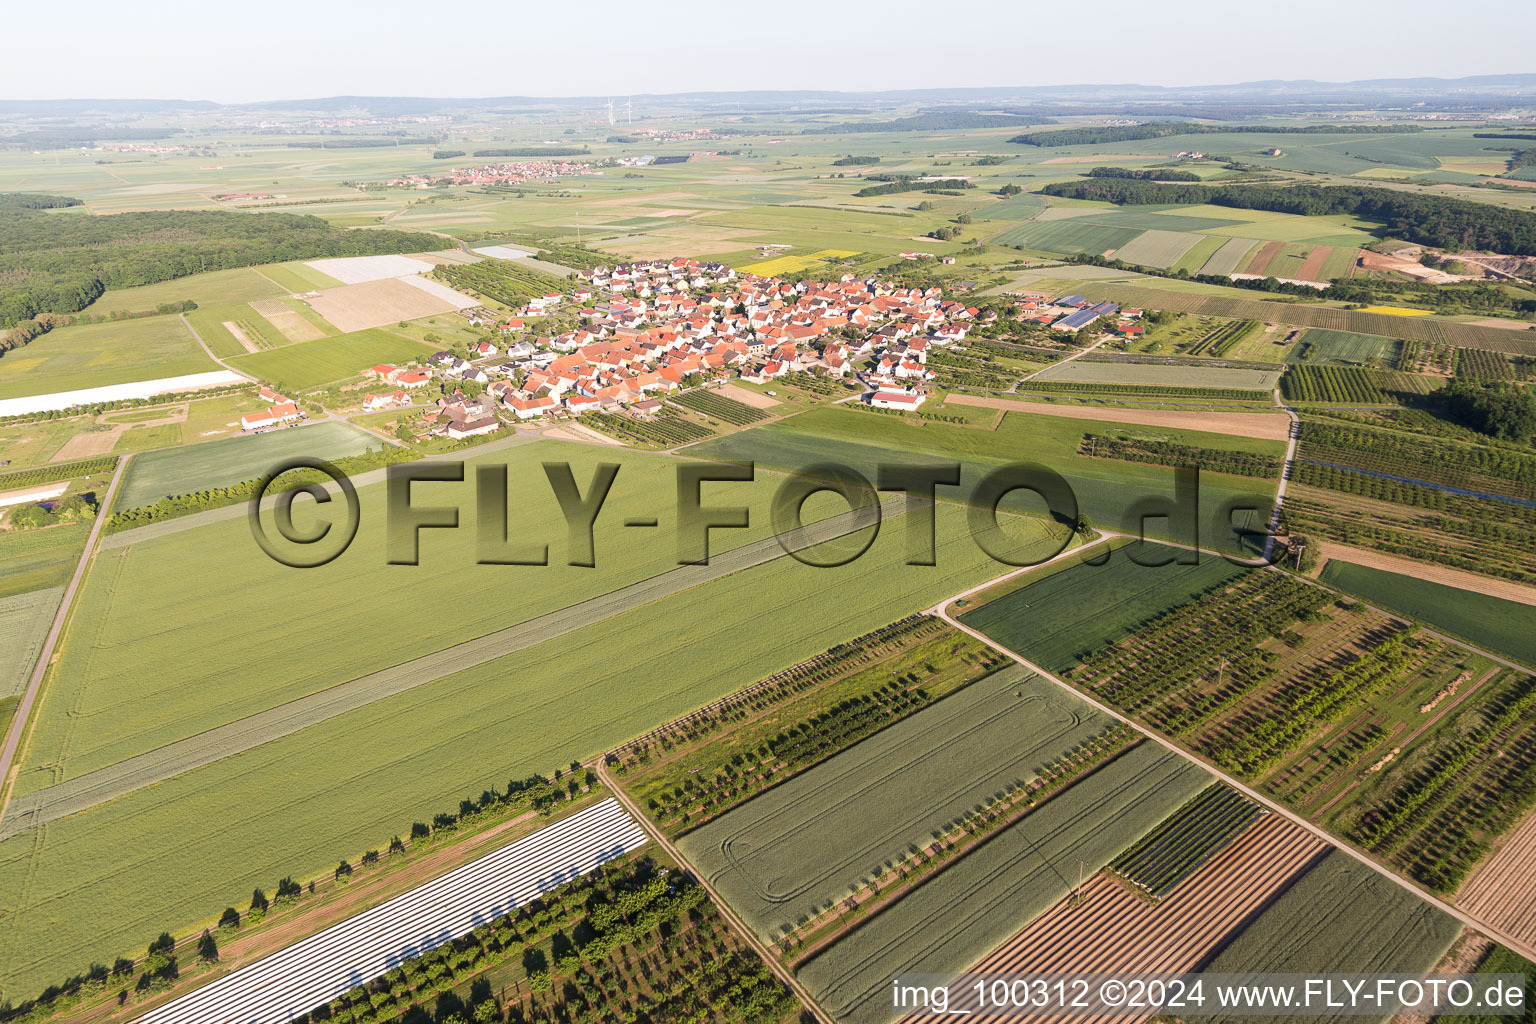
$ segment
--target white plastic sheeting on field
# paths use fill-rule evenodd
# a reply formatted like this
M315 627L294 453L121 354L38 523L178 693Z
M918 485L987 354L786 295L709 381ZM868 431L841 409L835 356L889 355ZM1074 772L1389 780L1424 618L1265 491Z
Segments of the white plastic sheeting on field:
M34 413L40 411L61 410L76 406L131 399L149 398L162 394L191 391L246 382L248 378L227 370L209 372L153 379L149 380L0 400L0 417Z
M137 1024L282 1024L403 963L497 918L565 882L590 872L605 862L639 848L648 840L644 832L614 799L610 799L567 818L139 1017Z

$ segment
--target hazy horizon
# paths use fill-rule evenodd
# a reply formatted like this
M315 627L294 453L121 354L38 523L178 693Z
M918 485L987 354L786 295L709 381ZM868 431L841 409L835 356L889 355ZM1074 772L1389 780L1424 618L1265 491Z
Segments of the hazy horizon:
M56 14L31 5L9 14L13 38L39 43L13 50L0 74L0 97L14 101L79 98L208 100L221 103L276 102L343 95L454 98L511 96L552 97L760 91L874 92L918 88L1025 88L1079 83L1185 87L1273 80L1343 82L1370 79L1520 74L1530 63L1524 28L1536 28L1536 6L1520 0L1492 0L1473 18L1445 19L1443 5L1425 0L1347 4L1297 0L1277 16L1266 9L1172 3L1157 5L1110 0L1079 16L1039 2L980 1L943 18L929 5L896 0L873 9L787 0L763 15L687 0L654 13L605 1L582 6L578 18L549 7L446 9L441 15L406 0L379 0L365 9L275 0L258 9L227 9L175 0L157 5L152 18L140 7L86 0L73 9L80 23L60 47L40 45L56 28ZM1489 23L1502 23L1508 31L1487 33Z

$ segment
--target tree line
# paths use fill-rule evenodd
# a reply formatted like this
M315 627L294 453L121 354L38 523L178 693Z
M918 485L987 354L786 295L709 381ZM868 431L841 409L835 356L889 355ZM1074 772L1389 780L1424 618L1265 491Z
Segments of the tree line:
M924 190L926 191L939 190L967 189L976 187L973 183L965 179L920 180L916 178L891 176L889 179L871 177L869 180L884 180L883 184L869 186L854 193L855 197L865 197Z
M1176 205L1206 204L1307 216L1350 215L1384 224L1383 234L1438 248L1488 250L1511 255L1536 255L1536 213L1432 195L1365 186L1273 185L1252 184L1227 186L1159 184L1142 180L1101 179L1051 184L1040 189L1041 194L1068 198L1107 201L1119 205L1163 204Z
M1149 122L1144 124L1124 126L1097 126L1026 133L1008 139L1010 143L1045 147L1099 144L1160 138L1182 135L1213 134L1390 134L1423 132L1422 125L1362 125L1354 124L1289 126L1267 125L1214 125L1180 122Z
M100 216L51 216L34 207L0 203L0 237L6 240L0 256L0 328L12 327L45 313L71 313L85 309L106 290L154 283L198 273L300 259L421 252L441 247L441 239L427 234L387 229L358 230L338 228L317 217L297 214L175 210L131 212Z

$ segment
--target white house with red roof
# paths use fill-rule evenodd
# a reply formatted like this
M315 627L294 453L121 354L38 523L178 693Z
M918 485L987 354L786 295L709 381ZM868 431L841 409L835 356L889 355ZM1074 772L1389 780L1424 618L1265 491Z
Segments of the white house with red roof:
M912 411L918 409L927 399L927 395L915 392L880 389L870 394L868 401L873 408L892 409L900 411Z

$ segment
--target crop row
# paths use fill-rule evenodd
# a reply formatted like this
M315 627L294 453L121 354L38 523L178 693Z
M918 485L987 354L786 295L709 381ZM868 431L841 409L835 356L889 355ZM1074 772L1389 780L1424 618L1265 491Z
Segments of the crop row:
M1423 881L1442 891L1452 890L1485 850L1478 847L1491 836L1509 828L1536 799L1536 753L1530 749L1536 735L1531 713L1536 709L1536 677L1522 675L1495 697L1489 699L1480 722L1458 740L1434 754L1425 765L1409 775L1388 799L1364 814L1351 836L1375 853L1389 857L1410 843L1417 848L1443 843L1448 837L1455 840L1440 866L1423 865L1416 873ZM1483 808L1477 822L1457 821L1458 815L1443 818L1440 812L1448 807L1465 808L1464 795L1471 777L1504 772L1495 800ZM1501 749L1502 758L1489 758L1490 749ZM1456 833L1448 835L1446 827L1455 825Z
M1264 640L1281 635L1298 620L1315 614L1333 599L1325 592L1276 573L1255 573L1236 586L1208 594L1149 618L1133 638L1082 658L1069 675L1126 711L1141 712L1176 694L1198 712L1192 717L1201 718L1224 708L1226 699L1213 694L1210 702L1192 699L1188 691L1216 674L1219 678L1216 694L1229 694L1234 701L1268 674L1257 649ZM1181 717L1180 730L1192 726L1188 712L1180 715L1176 704L1156 711L1153 718Z
M610 762L617 762L616 771L621 775L652 760L655 755L665 753L678 744L694 742L810 688L853 671L889 653L909 648L949 631L941 619L925 615L912 615L829 649L711 704L628 742L609 755Z
M671 447L700 440L715 435L707 428L665 408L654 420L644 420L624 415L600 413L584 417L583 423L611 436L624 440L664 447Z
M1206 753L1221 766L1255 777L1265 773L1294 750L1318 725L1334 721L1406 676L1416 664L1418 652L1409 645L1406 635L1398 633L1335 669L1298 677L1260 704L1254 704L1219 736L1203 746Z
M1467 378L1481 380L1508 380L1523 379L1528 375L1529 363L1522 357L1505 355L1478 349L1456 349L1455 354L1454 375L1459 378Z
M1204 791L1109 865L1119 876L1156 898L1162 898L1212 857L1261 813L1261 807L1230 787L1216 784Z
M1360 404L1389 404L1394 400L1377 386L1377 378L1369 371L1361 367L1295 365L1288 368L1281 379L1282 394L1288 401L1305 402L1344 402Z
M1237 450L1205 448L1166 441L1090 434L1084 434L1077 453L1086 456L1171 466L1193 466L1203 471L1224 473L1261 478L1277 478L1282 470L1282 460L1274 456Z
M1536 457L1496 446L1448 444L1389 431L1309 421L1302 423L1300 434L1300 454L1304 457L1372 469L1387 465L1412 468L1412 472L1394 472L1398 475L1459 486L1458 480L1492 478L1523 483L1536 488ZM1376 466L1358 460L1365 455L1381 460Z
M1203 337L1185 353L1193 356L1203 354L1215 357L1225 356L1232 348L1259 328L1261 322L1251 319L1232 321Z
M1528 511L1514 506L1501 506L1510 510L1500 522L1485 518L1416 515L1406 512L1398 518L1376 513L1367 518L1357 511L1343 510L1294 494L1287 499L1285 516L1292 533L1316 534L1344 544L1362 546L1389 553L1523 582L1536 582L1536 533L1522 521ZM1485 503L1490 514L1495 509L1496 503Z
M505 260L486 260L475 264L446 264L438 267L434 273L453 287L470 291L514 309L523 306L528 300L549 292L553 279L538 272L519 268Z
M118 456L103 456L90 459L52 465L0 474L0 490L19 489L56 481L92 476L108 476L116 469Z
M1099 394L1107 397L1128 396L1170 399L1197 398L1238 401L1270 402L1270 393L1264 390L1214 387L1189 387L1165 385L1114 384L1076 381L1052 381L1033 379L1021 385L1021 390L1029 392L1078 394Z
M738 426L745 426L766 418L767 414L746 404L711 391L693 390L676 395L672 400L674 403L688 407L713 418Z

